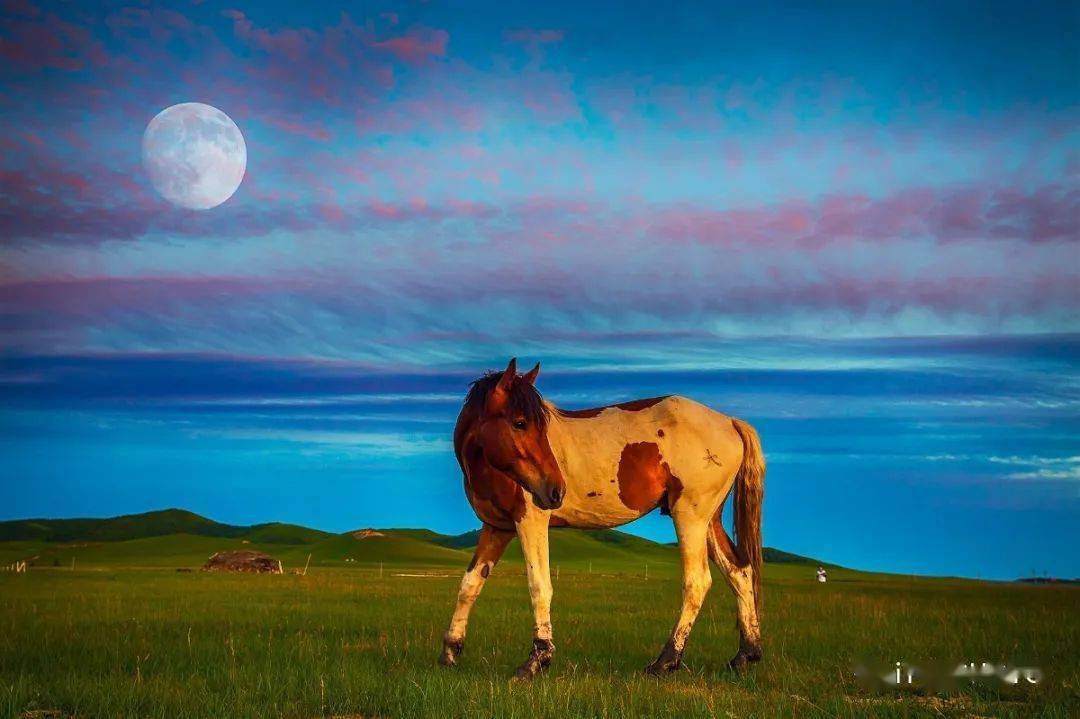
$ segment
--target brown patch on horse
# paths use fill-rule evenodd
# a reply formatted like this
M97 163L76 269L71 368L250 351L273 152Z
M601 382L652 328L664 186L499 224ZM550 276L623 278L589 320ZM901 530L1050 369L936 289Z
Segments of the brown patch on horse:
M670 475L670 481L668 487L660 501L660 513L667 516L671 516L671 507L677 502L681 495L683 488L681 480L676 475Z
M600 414L606 407L598 407L594 408L575 410L556 409L557 413L561 416L569 418L593 418Z
M670 397L670 395L656 397L650 398L633 400L612 405L622 410L634 412L649 408Z
M592 492L587 493L587 497L595 497L600 496L600 493L599 493L595 491L590 491Z
M482 578L486 579L501 557L508 543L516 534L511 530L500 530L490 525L485 523L480 532L474 553L467 569L467 573L471 572L479 566L479 572Z
M682 482L672 474L667 463L663 461L657 444L652 442L639 442L625 445L621 455L617 471L620 501L629 508L642 513L650 511L664 500L667 510L678 499L682 491Z
M661 438L665 436L664 430L662 428L657 430L657 436Z
M715 541L715 549L718 549L724 556L730 564L737 566L743 566L745 563L745 558L741 557L726 532L722 522L723 503L712 520L711 530ZM720 566L724 566L719 557L713 556L713 560ZM713 551L714 547L710 544L709 549Z
M598 407L576 410L565 410L557 407L556 412L561 416L571 418L592 418L597 416L606 409L615 408L627 411L634 412L649 408L670 397L670 395L660 396L660 397L632 400L620 403Z
M515 523L520 521L525 516L527 501L524 490L519 486L515 484L516 491L513 503L511 507L511 516Z

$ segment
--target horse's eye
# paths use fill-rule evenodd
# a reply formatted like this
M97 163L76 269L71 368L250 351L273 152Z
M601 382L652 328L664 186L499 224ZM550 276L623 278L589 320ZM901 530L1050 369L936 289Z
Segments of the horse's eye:
M512 422L514 428L518 430L522 430L526 429L527 425L526 420L522 419L518 419Z

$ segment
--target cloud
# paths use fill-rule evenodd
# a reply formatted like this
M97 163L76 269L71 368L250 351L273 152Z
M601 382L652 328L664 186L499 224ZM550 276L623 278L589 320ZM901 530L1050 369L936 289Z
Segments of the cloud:
M648 339L591 337L575 359L572 346L552 337L539 337L535 345L517 344L517 353L544 360L541 385L546 396L562 407L584 407L655 393L683 393L726 410L769 420L764 426L771 435L789 434L784 462L819 462L820 457L877 456L902 469L914 461L959 465L936 470L951 474L979 463L983 480L1071 478L1079 461L1075 457L1019 456L1000 463L991 452L969 446L1025 446L1038 432L1050 443L1067 442L1068 428L1055 420L1075 415L1076 400L1027 361L954 357L947 342L924 356L899 365L882 364L872 359L899 343L893 339L853 342L724 339L713 337ZM0 406L33 415L38 411L149 413L163 418L184 417L212 431L224 428L288 441L353 442L356 434L429 433L433 424L452 422L468 385L482 370L503 364L510 350L481 338L476 355L454 357L438 351L418 361L395 352L379 363L305 357L145 352L44 355L7 354L0 359ZM821 438L849 436L856 424L862 441L857 449ZM998 430L975 437L961 428L981 422L997 422ZM871 416L881 423L873 432L860 423ZM1050 432L1033 428L1032 421L1055 424ZM1069 372L1069 360L1062 359L1054 376ZM1068 406L1049 408L1045 399L1060 399ZM1065 341L1075 352L1077 337ZM1041 339L1044 348L1060 341Z
M447 52L447 46L449 39L449 34L444 30L421 28L413 31L408 34L371 42L371 47L387 51L398 59L411 63L422 63L433 58L444 57Z
M528 45L554 44L559 43L564 39L565 34L564 30L546 29L538 29L523 28L505 32L505 36L508 41Z
M394 457L410 457L433 454L444 455L452 451L452 444L449 438L433 435L422 435L414 432L404 433L379 433L348 431L324 431L297 429L278 430L256 429L231 429L216 432L192 431L193 436L203 436L209 434L223 438L254 441L262 444L277 442L312 446L365 456L373 454Z
M287 27L277 31L272 31L266 28L256 26L243 12L236 10L226 10L222 13L232 20L236 35L249 44L272 55L280 55L294 62L299 61L319 39L319 34L309 28L291 28Z
M1014 456L992 456L988 458L988 462L1013 466L1025 467L1023 471L1013 471L1004 476L1009 479L1020 480L1049 481L1066 481L1071 482L1080 481L1080 456L1049 457L1045 456Z
M390 29L397 25L396 19L379 18L382 22L354 23L347 13L342 13L338 24L318 29L303 27L284 27L274 30L258 25L240 10L225 10L224 14L233 21L234 34L246 44L264 53L267 57L263 64L248 66L248 73L281 99L302 96L333 105L359 102L366 104L381 92L395 84L393 63L419 64L446 56L449 36L445 30L416 25L404 33L386 30L380 32L380 24Z
M0 21L0 58L24 71L57 70L68 72L77 72L104 67L110 59L102 43L96 39L90 29L84 25L66 21L53 12L43 13L27 2L16 5L15 12Z
M275 128L291 134L303 136L318 141L325 142L331 139L331 133L318 122L306 122L296 119L288 119L272 115L265 115L259 118L265 123Z
M780 243L814 246L854 239L887 240L922 237L944 242L968 239L1020 239L1030 243L1080 240L1080 192L1066 185L1046 185L1030 190L984 186L970 186L910 188L877 198L861 194L829 195L814 204L794 201L768 207L713 210L689 207L682 211L675 207L655 216L654 227L666 237L712 244L753 243L760 246Z

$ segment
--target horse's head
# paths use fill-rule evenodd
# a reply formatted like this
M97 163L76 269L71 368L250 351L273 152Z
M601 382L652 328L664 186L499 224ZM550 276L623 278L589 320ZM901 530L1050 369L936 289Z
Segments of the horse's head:
M504 372L485 375L472 384L463 409L459 429L464 433L459 442L469 445L469 452L479 461L509 478L533 496L535 504L544 509L555 509L561 506L566 490L565 481L547 439L548 411L534 385L539 369L539 364L526 374L517 375L515 359L511 359Z

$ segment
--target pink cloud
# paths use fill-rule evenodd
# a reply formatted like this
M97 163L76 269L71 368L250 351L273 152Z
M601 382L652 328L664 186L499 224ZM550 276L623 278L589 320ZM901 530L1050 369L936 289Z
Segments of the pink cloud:
M233 21L233 33L244 43L266 54L266 58L257 63L241 63L244 70L282 109L295 106L296 97L302 97L333 106L366 108L381 101L386 91L396 84L395 63L422 64L429 59L446 56L449 36L445 30L418 26L405 33L380 38L379 26L396 25L385 17L357 24L344 12L336 25L316 29L301 27L269 28L261 26L241 11L228 9L224 14Z
M3 7L4 12L10 15L28 17L39 17L42 11L34 4L28 0L5 0Z
M70 23L51 13L42 16L34 11L27 16L27 11L34 6L26 6L21 18L8 18L4 24L7 37L0 37L0 57L25 70L53 69L73 72L105 66L110 61L103 45L96 39L87 27Z
M398 59L409 63L418 64L436 57L445 57L450 34L443 30L420 28L412 31L408 34L379 41L371 41L371 47L387 51Z
M289 277L211 276L56 277L0 284L0 302L13 326L40 324L43 329L108 326L128 316L167 318L198 315L200 324L209 327L234 311L281 301L294 308L307 305L344 318L365 316L377 307L382 313L401 311L393 305L404 297L415 307L448 310L472 307L479 297L498 297L501 301L606 316L623 316L630 310L652 317L685 320L691 314L764 319L794 313L841 311L853 318L864 316L890 317L910 307L926 308L942 314L971 313L994 316L1027 315L1069 306L1080 300L1075 275L1064 269L1020 277L1012 275L982 275L963 270L915 279L839 274L835 269L807 278L785 273L753 281L746 277L722 283L687 272L673 275L668 267L640 270L618 277L592 273L591 267L571 268L542 263L526 271L508 271L496 256L469 266L471 282L431 282L426 272L388 275L375 287L368 279L341 272L291 273ZM681 289L675 293L665 290L672 282Z
M225 10L223 14L233 20L235 34L246 42L268 53L282 55L295 62L307 53L308 49L319 38L316 32L306 28L285 28L276 32L256 26L243 12L236 10Z
M532 29L525 28L508 31L505 35L506 39L513 42L529 45L552 44L561 42L564 38L565 34L563 30L547 29Z
M983 186L936 189L908 189L878 199L859 194L829 195L816 203L792 202L774 206L712 210L695 207L662 209L641 220L651 231L669 239L707 244L819 246L859 239L884 241L923 238L945 242L962 239L1008 238L1031 242L1080 240L1080 192L1049 184L1031 191L997 190Z
M109 15L105 23L117 36L129 36L142 32L146 32L154 42L161 43L169 42L175 35L189 35L196 32L197 27L191 20L181 13L165 8L151 8L125 7Z
M258 117L263 122L285 132L306 137L310 139L321 141L327 141L331 139L331 133L318 123L310 123L276 116L268 114L263 114Z
M484 203L462 200L449 200L444 205L434 206L422 198L417 197L401 203L390 203L374 200L367 204L368 215L378 219L399 222L430 221L441 221L451 219L469 219L474 220L492 218L500 213L497 207Z
M356 114L356 126L359 133L366 135L396 135L420 131L458 130L472 133L480 131L487 125L487 112L474 101L452 89L443 88L417 97L397 98L393 102L377 103L363 108Z

